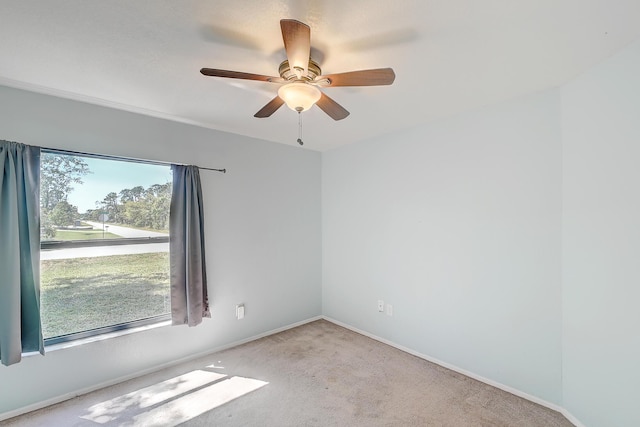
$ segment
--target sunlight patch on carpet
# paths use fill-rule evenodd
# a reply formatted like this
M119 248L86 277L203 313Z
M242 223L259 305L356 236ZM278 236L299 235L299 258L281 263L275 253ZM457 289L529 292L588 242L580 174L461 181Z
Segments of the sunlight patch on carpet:
M93 405L87 409L87 414L80 417L97 423L104 424L119 419L133 418L146 408L150 408L151 413L167 406L162 402L188 402L188 400L183 400L196 393L198 389L205 390L211 389L211 384L224 379L228 375L202 370L196 370L188 373L103 402ZM230 395L241 395L238 390L233 391L220 390L225 398ZM203 389L204 386L209 386Z
M131 426L160 427L169 427L176 426L215 408L256 390L268 384L268 382L236 376L204 388L174 400L134 417L131 424L126 424Z

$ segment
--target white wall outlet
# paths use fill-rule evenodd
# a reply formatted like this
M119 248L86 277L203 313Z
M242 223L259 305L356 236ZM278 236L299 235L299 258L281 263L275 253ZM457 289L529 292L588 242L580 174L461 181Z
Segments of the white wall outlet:
M245 314L245 308L244 304L240 304L236 305L236 318L239 320L243 319Z
M393 306L391 304L387 304L386 307L386 312L387 316L393 316Z
M384 301L382 300L378 300L378 311L380 312L384 312Z

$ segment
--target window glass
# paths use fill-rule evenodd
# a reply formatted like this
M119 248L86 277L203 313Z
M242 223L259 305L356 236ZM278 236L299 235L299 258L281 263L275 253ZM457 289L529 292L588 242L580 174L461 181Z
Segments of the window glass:
M171 168L167 166L65 154L43 151L41 158L40 212L41 216L41 307L44 339L49 343L107 331L143 322L163 320L170 313L169 294L169 207L171 196Z

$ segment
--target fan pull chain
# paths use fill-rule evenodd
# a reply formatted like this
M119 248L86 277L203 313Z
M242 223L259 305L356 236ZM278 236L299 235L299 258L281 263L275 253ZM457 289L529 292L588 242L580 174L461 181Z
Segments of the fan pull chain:
M297 140L298 144L302 146L303 145L302 134L302 118L301 111L298 111L298 119L299 129L298 138Z

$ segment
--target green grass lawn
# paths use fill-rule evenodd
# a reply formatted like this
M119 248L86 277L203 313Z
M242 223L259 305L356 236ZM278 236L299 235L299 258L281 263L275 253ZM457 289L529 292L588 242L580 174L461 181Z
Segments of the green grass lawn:
M41 261L41 299L43 331L44 338L48 338L141 319L170 312L169 293L169 253L147 253L141 254Z
M103 239L103 230L56 230L54 240L63 240L67 241L72 240L84 240ZM120 238L121 236L108 232L104 232L104 239Z

